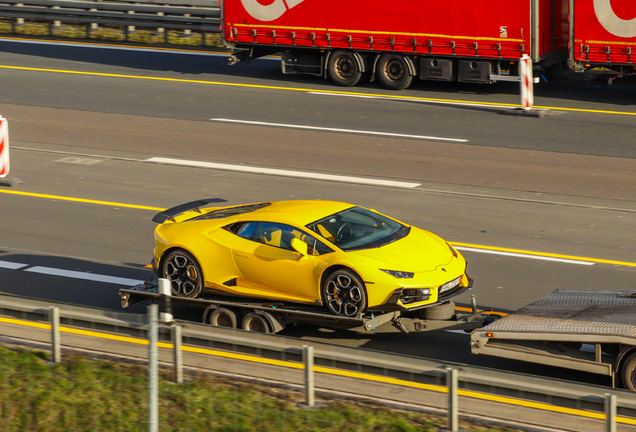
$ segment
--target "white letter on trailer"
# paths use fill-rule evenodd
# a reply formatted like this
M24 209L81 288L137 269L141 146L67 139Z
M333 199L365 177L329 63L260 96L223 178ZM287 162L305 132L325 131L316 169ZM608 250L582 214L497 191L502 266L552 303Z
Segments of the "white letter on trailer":
M616 36L624 38L629 38L636 37L636 18L629 20L624 20L618 17L614 11L609 0L594 0L594 8L596 16L603 27L609 32Z
M292 8L304 1L305 0L287 0L286 2L283 0L276 0L272 3L268 5L263 5L257 0L240 0L246 10L252 17L265 22L272 21L283 15L287 10Z

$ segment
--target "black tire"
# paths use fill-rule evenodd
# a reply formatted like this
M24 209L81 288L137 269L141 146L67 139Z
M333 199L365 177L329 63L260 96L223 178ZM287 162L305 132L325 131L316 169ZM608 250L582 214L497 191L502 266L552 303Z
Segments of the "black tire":
M421 318L431 320L448 320L452 318L455 314L455 304L452 300L444 303L426 308L419 311Z
M636 391L636 353L633 353L623 361L621 367L621 375L623 386L627 389L631 391Z
M328 72L331 79L334 83L340 86L349 87L355 86L361 81L362 75L360 68L353 52L345 50L336 50L329 55L328 68Z
M241 326L242 329L255 332L265 333L269 333L271 332L269 324L266 318L253 312L246 314L242 321Z
M234 311L230 309L220 307L213 310L208 319L209 323L210 324L215 326L238 329L238 314Z
M353 317L360 316L366 311L367 305L367 298L366 289L361 279L353 272L347 269L339 269L330 274L323 282L321 289L321 293L323 301L330 312L338 316Z
M381 55L376 67L376 74L379 81L385 88L393 90L400 90L408 88L413 83L413 77L410 72L409 66L405 57L400 54L386 53Z
M176 249L167 254L162 260L161 271L162 277L170 280L171 284L172 295L178 297L195 298L200 295L203 285L203 274L200 265L194 256L185 250L180 249Z

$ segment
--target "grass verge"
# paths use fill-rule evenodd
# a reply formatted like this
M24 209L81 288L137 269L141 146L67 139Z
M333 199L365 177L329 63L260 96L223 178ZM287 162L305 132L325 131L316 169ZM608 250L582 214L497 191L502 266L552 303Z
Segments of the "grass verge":
M0 428L4 432L47 432L148 431L147 370L145 365L93 359L77 355L67 355L62 364L50 364L46 352L16 348L10 349L0 345ZM309 410L299 409L296 404L303 398L300 392L219 378L204 374L188 376L187 384L175 385L162 373L160 377L159 390L160 399L159 416L159 431L280 432L312 431L329 432L377 431L388 432L437 432L444 424L444 418L418 413L400 411L381 406L351 401L318 399L323 403L321 409ZM503 432L509 429L485 427L467 423L460 425L463 431Z

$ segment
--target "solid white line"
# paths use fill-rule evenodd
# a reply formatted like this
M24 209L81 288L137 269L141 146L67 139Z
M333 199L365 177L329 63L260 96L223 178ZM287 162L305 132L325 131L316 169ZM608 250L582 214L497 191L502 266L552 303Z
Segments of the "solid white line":
M199 56L222 57L227 58L231 53L216 53L208 52L188 51L165 49L159 49L123 46L115 46L102 45L94 43L76 43L54 42L35 40L26 40L6 39L0 37L0 42L21 43L43 45L62 46L103 49L112 50L118 50L140 52L162 53ZM280 61L280 57L261 57L255 60L261 59L268 60L276 60Z
M459 246L453 246L458 250L474 252L480 253L500 255L514 257L518 257L539 260L549 261L589 266L594 265L597 263L592 262L551 257L518 253L509 252L505 252L501 251L467 247Z
M402 182L396 181L357 177L335 175L316 173L297 171L267 168L206 162L157 157L153 157L145 160L145 162L174 165L202 168L206 168L230 171L281 176L308 179L360 184L401 188L414 188L421 185L418 183Z
M0 261L0 268L9 269L18 269L29 266L27 264L14 263L12 262Z
M46 267L36 266L25 270L25 271L34 273L78 279L122 285L131 286L137 285L143 283L143 281L139 280L103 275L74 271Z
M330 132L334 132L356 134L380 136L399 138L403 138L427 140L447 141L456 142L469 142L465 139L447 138L430 136L403 134L372 131L354 130L348 129L332 128L298 125L273 123L254 121L249 121L230 119L216 118L212 118L211 121L245 124L261 126L269 126L294 129L312 130Z
M496 105L484 104L476 103L445 101L426 100L415 98L400 98L398 99L380 96L354 95L343 94L323 92L307 92L310 94L345 97L387 100L394 101L398 100L415 102L427 104L433 104L454 105L472 107L479 107L497 109L505 109L507 110L519 108L514 106Z

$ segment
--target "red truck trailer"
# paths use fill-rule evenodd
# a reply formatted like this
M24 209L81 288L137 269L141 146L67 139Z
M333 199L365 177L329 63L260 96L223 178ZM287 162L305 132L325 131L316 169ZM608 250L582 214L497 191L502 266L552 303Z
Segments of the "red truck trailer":
M406 0L385 1L381 0L222 0L222 32L225 43L233 52L229 62L233 64L276 53L281 53L283 74L307 73L330 78L338 85L353 86L366 77L379 81L389 89L402 89L408 87L416 77L427 80L491 83L500 80L517 80L518 61L524 53L530 56L537 69L570 65L578 70L601 65L620 66L620 72L632 72L630 44L636 47L636 2L630 0L576 0L454 0L450 1Z
M601 66L617 70L619 74L634 73L634 65L631 51L636 48L636 3L632 0L571 0L569 5L571 24L570 29L570 44L569 65L579 72L588 68Z

